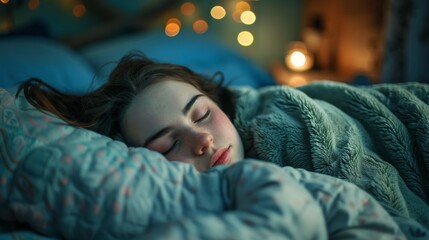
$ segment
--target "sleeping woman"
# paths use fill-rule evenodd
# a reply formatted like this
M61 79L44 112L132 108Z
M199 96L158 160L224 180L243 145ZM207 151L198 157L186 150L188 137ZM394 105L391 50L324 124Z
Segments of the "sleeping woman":
M347 108L335 107L323 96L315 96L313 101L305 94L322 95L313 88L293 89L281 85L259 90L243 88L239 89L226 88L219 82L204 77L182 66L154 62L139 54L131 54L122 58L103 86L85 95L72 95L60 92L39 80L31 78L20 87L29 102L39 109L56 115L72 126L89 129L125 143L131 147L144 147L163 154L168 160L191 164L201 173L219 165L231 165L246 158L254 158L284 166L290 166L315 171L331 175L337 178L287 167L283 170L302 185L318 201L328 224L327 229L329 237L344 237L349 236L373 238L386 235L401 238L403 233L408 237L418 238L428 233L420 224L407 217L411 216L425 225L427 220L414 215L383 198L383 194L373 194L372 190L379 192L373 184L370 177L362 178L362 170L368 169L377 164L378 155L389 156L389 146L383 146L382 135L378 134L376 140L372 139L370 127L346 113ZM318 88L332 89L337 94L350 94L356 97L361 89L328 84ZM347 172L340 168L360 154L373 162L365 162L370 166L362 166L355 162L354 168ZM388 101L375 89L364 89L381 101ZM412 86L403 86L416 93L414 97L419 98L427 87L420 90ZM369 150L358 154L342 150L351 147ZM353 146L346 139L355 139L366 144ZM346 179L369 191L371 195L357 187L338 178ZM375 108L372 114L382 116L384 109ZM363 203L356 208L350 208L349 202ZM333 122L329 128L323 128L329 120ZM346 214L348 220L340 219L341 214ZM415 199L421 194L412 192ZM332 98L333 94L327 94L326 98ZM424 157L424 153L414 153ZM427 198L422 200L427 206ZM353 136L357 132L361 136ZM340 139L336 134L341 133Z

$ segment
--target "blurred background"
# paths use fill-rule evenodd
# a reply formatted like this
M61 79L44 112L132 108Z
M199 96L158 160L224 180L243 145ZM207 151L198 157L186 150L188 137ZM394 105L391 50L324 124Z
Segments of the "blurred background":
M19 34L24 31L49 36L59 40L76 49L82 48L95 42L129 33L150 31L155 29L161 30L170 38L177 38L184 32L191 32L198 36L213 39L255 61L260 66L272 73L279 84L300 85L316 79L326 79L363 84L377 83L383 81L387 44L387 34L393 35L404 26L392 27L392 13L410 13L412 7L406 8L413 1L397 0L265 0L184 0L6 0L0 0L0 34L4 35ZM427 16L427 0L415 0L414 7L420 9L424 4L422 16ZM393 46L390 51L402 46ZM427 75L420 80L427 81ZM429 46L425 45L426 53Z

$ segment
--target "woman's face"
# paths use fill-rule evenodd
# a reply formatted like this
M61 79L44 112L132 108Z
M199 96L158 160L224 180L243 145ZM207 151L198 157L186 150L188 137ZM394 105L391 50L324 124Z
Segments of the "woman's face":
M214 102L191 85L186 83L172 80L166 80L149 86L138 95L126 111L122 123L122 130L126 141L133 146L142 146L161 153L168 159L172 161L178 161L194 165L198 171L204 171L217 165L226 164L230 165L244 158L244 153L241 140L236 129L224 112Z

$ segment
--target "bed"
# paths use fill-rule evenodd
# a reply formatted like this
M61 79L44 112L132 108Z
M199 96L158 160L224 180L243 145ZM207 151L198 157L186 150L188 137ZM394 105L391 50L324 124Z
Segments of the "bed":
M379 87L361 87L357 90L348 85L324 82L296 89L276 85L271 75L241 55L208 39L191 34L183 34L173 41L160 31L118 37L74 50L55 40L37 36L17 36L0 39L0 142L0 239L264 239L307 239L326 235L325 222L303 223L300 216L308 214L318 219L312 198L299 191L298 186L279 184L290 180L277 165L308 169L348 180L364 188L382 203L406 236L415 239L427 239L429 223L428 178L429 154L426 147L429 143L429 90L427 86L414 85L400 86L398 90ZM113 65L107 63L117 60L131 49L138 49L154 59L182 64L208 76L221 69L236 95L239 112L237 122L249 154L272 154L272 160L287 156L288 162L267 163L251 158L229 168L221 166L202 174L186 164L168 162L162 155L143 148L129 148L122 143L90 131L69 126L53 116L39 112L26 102L22 95L15 99L14 93L19 82L30 77L43 79L59 89L79 94L95 88L102 82ZM341 121L358 123L356 109L350 106L378 102L377 109L384 107L386 112L392 112L395 106L416 107L411 124L417 120L421 138L414 138L405 148L412 162L415 148L421 150L418 163L408 162L407 174L398 169L400 163L384 162L383 158L369 163L357 160L353 162L358 172L345 172L338 162L347 160L342 157L356 152L340 151L346 144L340 138L350 130L366 132L369 126L341 124ZM402 201L380 198L378 186L370 184L372 175L362 174L371 164L380 165L392 174L388 179L396 189L392 196L397 197ZM331 150L295 146L289 142L310 142L322 135L318 131L323 131L333 138L319 141L331 141ZM283 121L271 116L272 111L289 111L284 117L295 132L282 132L283 136L272 138L270 127L282 127ZM406 94L415 102L390 102L386 96ZM351 112L340 118L333 118L333 112L348 108ZM298 109L312 110L315 116L303 120L304 113ZM281 152L282 144L294 147L295 152ZM391 126L401 132L401 124ZM309 204L297 204L308 198ZM345 100L338 104L338 96ZM378 147L375 142L370 148ZM332 91L337 94L323 94ZM364 148L370 145L356 145Z

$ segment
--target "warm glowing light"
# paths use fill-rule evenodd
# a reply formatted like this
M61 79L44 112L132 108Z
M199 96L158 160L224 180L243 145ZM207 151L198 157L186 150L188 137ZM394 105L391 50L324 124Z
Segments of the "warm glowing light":
M211 16L215 19L219 19L217 20L224 18L226 14L226 10L221 6L214 6L211 10L210 12Z
M241 14L242 12L235 10L232 14L232 18L235 22L240 23L241 23L241 18L240 20Z
M0 0L3 4L5 4L9 3L9 0Z
M298 51L293 51L295 52L292 52L290 59L291 64L296 67L300 67L304 66L306 62L306 58L304 54L302 52Z
M254 23L256 19L256 15L251 11L245 11L241 13L240 18L241 22L247 25L250 25Z
M181 26L181 21L177 18L170 18L169 20L168 18L165 29L165 34L170 37L173 37L179 34Z
M242 13L251 10L251 7L249 3L245 1L240 1L236 3L234 12L232 13L232 17L235 22L240 23L242 22L241 17Z
M30 10L34 10L38 8L39 8L40 4L40 1L38 0L29 0L28 3L28 7Z
M307 79L303 76L299 75L295 75L291 77L290 78L287 82L288 85L294 87L298 87L304 85L308 83Z
M288 53L285 57L285 63L288 67L290 69L294 71L305 71L309 69L313 66L313 58L312 54L308 51L304 43L300 42L294 42L290 44Z
M186 2L181 5L180 10L182 13L182 14L186 15L190 15L194 14L195 10L196 9L194 4L191 2Z
M0 32L6 31L10 31L13 27L13 23L12 21L8 19L4 19L4 21L0 21Z
M238 43L243 46L249 46L253 43L254 39L254 38L251 32L245 31L243 31L238 34L237 39Z
M175 23L176 24L180 27L181 27L181 21L177 18L171 18L167 20L167 25L171 23Z
M81 17L85 14L86 10L86 7L82 4L76 4L73 8L73 15L76 17Z
M170 22L166 24L165 30L165 34L170 37L173 37L179 34L180 30L180 25L178 23L174 22Z
M244 1L240 1L236 3L236 10L240 12L240 13L242 12L251 10L250 4L248 2Z
M193 29L196 33L201 34L205 33L208 29L208 24L205 20L199 19L200 20L196 20L193 24Z

